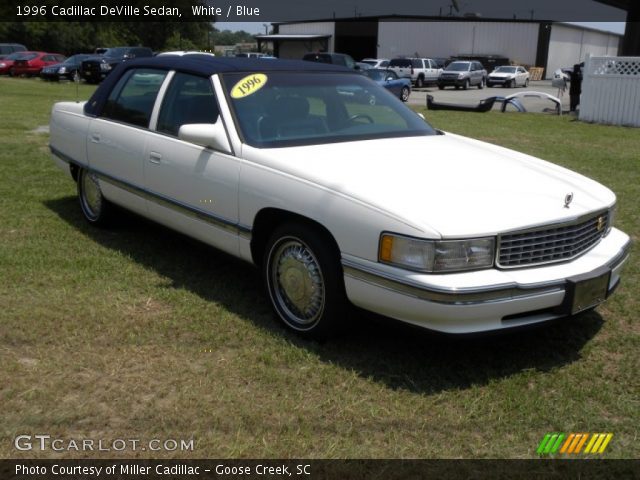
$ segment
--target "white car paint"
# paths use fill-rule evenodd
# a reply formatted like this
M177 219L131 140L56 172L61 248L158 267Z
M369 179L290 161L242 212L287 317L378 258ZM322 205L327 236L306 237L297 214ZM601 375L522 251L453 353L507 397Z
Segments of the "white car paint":
M607 210L615 204L615 195L609 189L577 173L521 153L452 134L421 137L393 138L285 148L256 148L241 142L218 76L212 77L231 151L217 151L153 132L160 102L172 74L168 75L158 97L149 130L84 116L81 103L63 102L54 105L51 121L51 145L57 164L69 172L68 162L134 184L140 191L99 179L105 198L252 263L251 236L255 217L266 208L278 209L304 216L324 226L336 241L341 255L347 297L353 304L403 321L446 332L461 333L498 329L543 321L563 315L550 311L535 313L561 305L566 295L566 278L610 269L609 288L616 287L627 252L630 237L614 228L592 248L571 261L512 270L493 268L457 273L429 274L412 271L378 262L379 239L382 231L426 239L470 238L499 235L511 231L569 221L586 214ZM212 224L202 220L202 215L187 215L144 196L151 193L225 221ZM401 150L424 152L420 157L396 155ZM566 208L567 193L574 195L570 208ZM504 316L519 315L515 320Z

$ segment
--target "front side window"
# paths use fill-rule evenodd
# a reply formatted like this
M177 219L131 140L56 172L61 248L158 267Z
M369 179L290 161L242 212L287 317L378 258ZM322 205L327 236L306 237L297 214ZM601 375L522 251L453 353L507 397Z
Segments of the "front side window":
M158 92L167 73L166 71L153 69L133 69L122 76L111 92L106 103L102 113L103 117L137 126L147 128Z
M177 136L180 127L185 124L217 123L219 111L214 92L209 78L182 73L176 73L173 78L165 94L158 118L157 131L171 135Z
M223 80L238 128L245 142L253 146L264 147L280 147L296 145L309 145L369 139L435 135L434 129L385 89L362 75L345 73L308 73L270 72L266 74L223 74Z

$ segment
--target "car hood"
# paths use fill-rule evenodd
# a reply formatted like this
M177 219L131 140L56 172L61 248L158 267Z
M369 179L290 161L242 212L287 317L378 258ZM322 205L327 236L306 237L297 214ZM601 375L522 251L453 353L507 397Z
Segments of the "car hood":
M360 201L394 216L406 223L427 233L450 237L493 235L501 232L566 220L613 205L616 196L609 189L586 177L548 162L504 148L452 134L444 135L337 143L322 145L268 149L246 148L246 158ZM564 206L568 194L574 194L569 209Z
M495 73L497 72L492 72L489 76L489 77L498 78L505 78L514 77L515 75L515 73L509 73L503 72Z

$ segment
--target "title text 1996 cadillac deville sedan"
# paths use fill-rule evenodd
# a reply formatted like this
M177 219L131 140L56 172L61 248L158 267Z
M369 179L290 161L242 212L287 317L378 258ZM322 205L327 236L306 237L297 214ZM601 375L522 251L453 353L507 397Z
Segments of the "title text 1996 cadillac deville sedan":
M325 337L343 323L350 304L419 326L454 334L507 328L571 315L602 303L619 283L621 268L628 255L629 236L613 227L616 196L602 185L563 168L520 153L434 129L402 102L366 77L335 66L307 62L216 59L206 55L168 56L124 62L107 78L87 103L56 103L51 116L51 150L57 163L77 182L81 210L89 223L102 224L115 203L259 266L275 312L287 326L309 337Z

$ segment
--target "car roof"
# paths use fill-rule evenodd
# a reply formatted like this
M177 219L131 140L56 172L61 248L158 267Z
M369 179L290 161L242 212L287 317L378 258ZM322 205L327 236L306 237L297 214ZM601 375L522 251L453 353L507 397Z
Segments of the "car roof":
M167 55L134 59L120 64L102 83L94 93L85 106L84 110L87 115L95 115L102 110L108 94L122 75L122 71L137 68L156 68L168 70L174 70L204 76L209 76L220 73L245 72L271 72L278 71L289 72L310 71L319 72L350 73L356 75L355 71L342 66L299 60L279 60L266 61L262 59L256 58L215 57L205 54L195 54L191 55Z
M265 62L261 59L251 58L217 57L205 54L191 54L182 56L174 55L165 55L158 57L136 59L126 62L127 68L140 67L156 67L170 70L175 69L208 76L219 73L237 72L276 71L352 71L341 66L296 60L284 60L280 59L276 62Z

